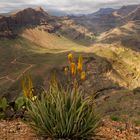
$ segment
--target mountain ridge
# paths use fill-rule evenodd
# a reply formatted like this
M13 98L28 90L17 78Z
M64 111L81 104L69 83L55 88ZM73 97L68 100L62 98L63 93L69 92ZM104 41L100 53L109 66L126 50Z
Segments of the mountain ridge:
M8 16L5 16L1 15L0 18L0 38L5 37L10 37L14 38L16 36L17 32L15 32L15 28L19 28L19 29L26 26L45 26L45 30L51 33L58 32L61 34L64 28L63 26L66 26L65 21L69 22L71 27L71 31L78 30L76 29L78 26L79 30L82 26L85 31L89 33L84 33L84 30L81 35L81 33L80 32L79 36L83 36L82 34L91 34L88 39L93 38L95 34L99 34L101 33L122 25L131 20L138 20L140 19L139 15L140 11L139 5L129 5L127 6L123 6L119 9L107 8L102 8L100 9L96 12L91 14L78 16L68 16L62 17L50 16L43 8L39 7L34 9L32 8L28 8L15 12ZM65 27L64 35L68 36L67 35L67 30ZM76 28L73 28L75 24ZM77 40L77 37L73 38ZM89 30L90 31L87 31L85 30ZM91 30L92 33L90 33Z
M87 15L77 17L79 16L75 16L71 18L76 21L78 23L84 26L90 30L97 33L97 34L100 33L107 31L116 27L121 26L127 22L131 20L138 19L140 19L139 16L140 12L139 10L135 11L137 10L135 9L139 9L139 4L137 5L133 5L123 6L119 9L110 9L106 8L101 10L101 9L94 13ZM104 14L104 11L106 11L108 12ZM108 11L109 9L109 13ZM99 14L96 14L97 13ZM134 17L131 17L132 16Z

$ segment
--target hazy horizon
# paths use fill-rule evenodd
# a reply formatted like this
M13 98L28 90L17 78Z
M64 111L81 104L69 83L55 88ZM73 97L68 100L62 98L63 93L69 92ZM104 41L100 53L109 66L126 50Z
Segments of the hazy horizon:
M124 1L118 0L109 0L105 1L101 0L73 0L75 1L67 0L31 0L21 0L20 2L17 0L11 0L10 2L7 0L1 0L0 3L0 13L7 13L12 11L19 10L29 7L33 7L32 8L39 6L43 7L44 9L53 14L87 14L95 12L99 9L102 8L119 8L122 6L127 5L131 5L140 4L140 0L133 0L135 1L129 0Z

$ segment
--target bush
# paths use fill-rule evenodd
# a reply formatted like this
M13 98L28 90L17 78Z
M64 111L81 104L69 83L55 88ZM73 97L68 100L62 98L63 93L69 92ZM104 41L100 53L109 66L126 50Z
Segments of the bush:
M79 88L80 83L86 79L86 72L84 71L83 64L83 60L82 56L80 56L77 63L74 62L73 55L70 53L68 56L68 66L64 68L64 72L70 81L68 85L66 86L61 86L61 84L57 82L56 77L53 77L52 81L50 82L50 86L48 91L47 92L43 92L40 97L35 96L34 93L32 81L30 77L24 78L23 83L23 90L24 94L27 99L26 108L27 106L27 121L30 125L40 136L47 137L55 139L63 138L68 139L91 139L95 134L95 132L98 126L99 120L95 112L92 104L93 102L89 97L85 98L82 97L82 94Z
M54 84L50 86L50 90L45 94L43 95L42 96L40 100L36 99L34 102L30 100L28 106L28 122L30 122L31 127L40 135L44 137L57 138L81 139L85 139L93 137L95 133L95 131L98 125L98 118L95 114L94 110L91 104L90 103L90 99L83 99L79 90L75 89L71 90L65 90Z

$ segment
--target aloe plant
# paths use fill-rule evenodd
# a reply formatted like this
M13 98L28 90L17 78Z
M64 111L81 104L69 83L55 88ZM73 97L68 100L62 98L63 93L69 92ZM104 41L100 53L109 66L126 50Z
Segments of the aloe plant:
M81 139L85 139L93 137L98 127L99 120L95 112L93 107L90 103L90 102L89 98L83 99L81 93L78 89L66 90L57 86L58 85L50 85L50 90L43 94L40 100L32 101L30 99L28 106L27 105L28 115L28 119L27 119L32 128L40 135L45 137L56 138Z

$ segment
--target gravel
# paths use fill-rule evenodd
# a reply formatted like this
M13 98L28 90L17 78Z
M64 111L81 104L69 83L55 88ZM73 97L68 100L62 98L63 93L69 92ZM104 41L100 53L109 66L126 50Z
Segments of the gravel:
M99 130L98 134L97 134L99 138L97 139L106 140L140 140L140 126L134 127L128 123L116 122L109 119L106 119L102 120L102 125L99 129ZM37 137L29 127L29 126L24 123L19 119L15 120L9 121L4 120L0 121L0 140L43 140L43 138L41 138Z

